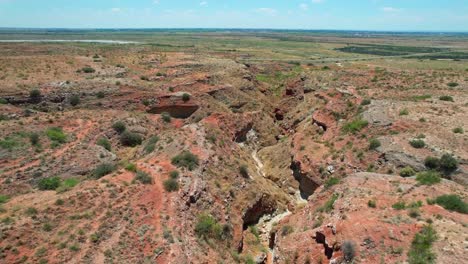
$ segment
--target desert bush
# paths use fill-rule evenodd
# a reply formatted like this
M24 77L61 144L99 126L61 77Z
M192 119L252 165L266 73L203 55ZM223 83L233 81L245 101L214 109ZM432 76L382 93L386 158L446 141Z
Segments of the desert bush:
M41 190L55 190L60 186L61 182L60 178L58 177L48 177L50 178L45 178L41 179L38 183L38 188Z
M0 204L8 202L8 201L10 198L10 196L6 195L0 195Z
M90 67L83 67L81 70L82 72L87 73L94 73L96 70L94 68Z
M294 230L293 226L289 225L284 225L281 229L281 234L282 236L286 236L294 232Z
M199 166L199 160L197 156L192 153L188 151L183 151L183 152L172 158L171 163L176 166L179 167L186 168L190 170L192 170Z
M101 99L105 97L105 93L103 91L99 91L96 95L97 98Z
M363 101L361 103L362 106L369 105L371 104L371 99L363 99Z
M437 235L434 229L429 225L423 227L421 231L415 235L412 242L411 247L408 253L408 262L411 264L431 264L436 262L436 257L435 253L431 252L431 248L433 243L437 240Z
M167 192L171 192L178 191L179 189L179 185L176 179L173 179L171 178L163 182L164 187Z
M399 114L400 116L404 116L409 115L409 110L405 108L405 109L400 110Z
M152 136L147 142L144 148L145 153L149 154L155 150L156 143L159 141L159 137L157 136Z
M167 123L171 122L171 115L169 113L165 112L161 113L162 120Z
M223 235L223 229L222 227L216 220L213 216L206 214L202 214L198 216L198 220L195 227L195 232L197 236L201 238L206 240L211 238L216 239L221 239Z
M36 146L38 146L40 141L40 137L38 133L32 132L34 133L29 134L29 138L31 145Z
M425 159L424 163L427 168L432 169L436 169L438 168L440 164L440 160L438 158L429 156Z
M112 126L112 127L118 134L122 134L126 129L126 125L121 121L119 121L115 122Z
M376 201L374 200L369 200L368 203L368 207L375 208L376 208Z
M130 132L128 131L126 131L122 133L120 137L120 141L123 146L134 147L141 144L143 139L142 138L139 134Z
M349 262L353 260L356 254L356 246L354 242L352 241L347 240L345 241L344 241L341 247L343 254L344 259Z
M324 185L325 185L326 190L327 189L339 183L340 181L340 179L335 177L332 177L328 178Z
M452 87L457 87L459 84L455 82L449 82L447 85L447 86Z
M136 164L132 163L128 163L125 167L125 168L127 171L136 172L137 170L137 168Z
M464 132L463 128L460 127L456 127L458 128L454 128L453 131L452 129L453 133L459 134L463 134Z
M182 100L185 102L189 101L191 98L190 94L186 93L185 92L182 96Z
M113 164L109 163L104 163L99 165L94 169L93 173L93 177L97 179L101 178L113 172L116 168L117 167Z
M440 97L439 96L439 100L444 101L454 102L454 100L452 96L445 95Z
M446 209L446 210L460 212L458 213L468 214L468 204L462 200L459 196L454 194L449 194L451 195L444 195L440 196L435 199L435 203L436 203Z
M359 118L360 119L357 119L345 124L342 129L343 132L348 133L352 133L354 134L360 131L364 128L368 126L368 121L364 120Z
M103 147L104 148L109 151L111 151L111 145L110 141L106 138L104 137L102 137L98 139L96 144Z
M416 173L412 167L406 166L408 167L406 167L401 170L400 171L400 176L405 177L410 177L415 175Z
M153 179L149 174L142 171L137 171L135 178L135 180L136 180L144 184L153 184Z
M65 143L67 138L67 135L63 132L62 128L58 127L51 127L53 128L48 128L46 131L46 136L52 141L59 143Z
M438 172L432 171L424 171L426 172L421 172L416 175L416 179L420 184L425 185L432 185L440 182L441 180L440 174Z
M245 178L249 178L249 176L248 167L245 165L241 165L239 168L239 172L241 176Z
M6 99L2 98L0 98L0 105L3 104L8 104L8 101Z
M80 180L77 178L68 178L64 180L56 190L59 193L65 192L70 190L75 187L75 186L79 184Z
M175 170L173 172L172 170L169 174L169 175L171 179L175 179L179 178L180 173L178 172L180 171Z
M29 95L30 99L32 99L34 101L39 101L41 99L42 95L41 96L41 91L37 89L34 89L30 91Z
M439 165L441 170L448 173L452 172L457 169L458 165L458 161L454 157L449 154L445 154L440 158Z
M370 150L374 150L381 146L381 142L377 139L371 139L369 142L369 148Z
M420 216L420 210L417 208L410 208L408 212L408 215L413 218L416 218Z
M418 149L423 148L426 146L425 141L420 139L412 139L414 140L410 140L409 142L411 146Z
M400 201L392 205L392 209L393 208L397 210L404 210L406 207L406 205L404 201Z
M327 213L331 212L334 208L334 204L337 199L338 199L339 195L337 194L333 194L331 198L325 202L325 204L321 207L316 210L319 212L327 212Z
M72 95L70 98L70 103L72 106L76 106L81 103L79 102L81 101L79 96L77 95Z

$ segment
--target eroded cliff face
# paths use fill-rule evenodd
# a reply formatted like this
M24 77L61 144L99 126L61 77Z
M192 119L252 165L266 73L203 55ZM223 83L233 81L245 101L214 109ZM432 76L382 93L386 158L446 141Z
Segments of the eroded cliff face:
M364 76L371 74L368 69L334 67L329 70L309 65L294 66L283 63L247 65L223 56L175 52L168 57L143 50L148 57L130 57L138 62L122 75L117 66L101 67L97 77L120 75L122 84L108 85L104 98L98 98L100 79L77 79L77 84L58 86L48 84L41 87L44 94L39 103L19 99L0 108L10 120L0 123L2 138L23 143L0 151L1 177L0 194L10 198L2 204L0 233L1 259L11 264L26 258L30 262L69 263L153 262L162 263L233 263L252 260L258 263L340 263L345 256L342 249L352 244L359 263L404 262L414 234L430 219L438 233L449 238L450 246L439 240L434 247L440 261L447 263L464 259L463 249L466 215L448 211L437 205L428 205L425 199L453 193L467 197L463 186L447 180L432 186L420 186L415 180L397 175L402 168L409 166L418 171L427 170L422 161L429 155L442 156L442 148L410 149L406 139L417 131L424 131L428 144L442 146L436 136L443 132L434 124L427 125L413 122L396 114L396 103L362 104L364 97L387 97ZM457 168L446 178L466 179L466 142L457 138L459 144L450 146L460 161ZM61 180L78 179L79 183L56 190L39 190L40 180L58 175ZM113 127L117 121L124 123L127 131L140 136L142 143L127 147L120 133ZM417 218L409 216L407 211L396 211L391 205L402 200L408 203L422 201ZM82 90L80 106L72 106L62 100L47 99L66 92L74 93L79 85ZM62 142L55 142L45 131L51 127L60 127L67 138ZM140 65L155 64L163 75L144 81L138 77L155 73ZM24 133L26 123L28 133L39 131L39 144L31 145ZM103 164L116 166L102 175L96 174L96 168ZM375 149L369 147L369 140L379 137L381 145ZM182 161L173 158L185 153L194 154ZM454 118L465 121L461 113L453 109ZM123 57L108 52L109 61ZM356 88L365 85L372 91L365 92ZM420 108L443 107L436 103ZM278 71L287 73L278 78ZM375 201L375 206L369 206L369 201ZM104 137L109 145L101 143Z

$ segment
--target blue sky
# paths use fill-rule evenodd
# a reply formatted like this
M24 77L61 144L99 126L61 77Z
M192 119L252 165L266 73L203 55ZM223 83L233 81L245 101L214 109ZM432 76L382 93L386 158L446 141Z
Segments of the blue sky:
M0 0L0 27L48 27L71 28L264 28L297 29L392 30L409 31L415 30L434 31L468 31L468 0L302 0L161 0Z

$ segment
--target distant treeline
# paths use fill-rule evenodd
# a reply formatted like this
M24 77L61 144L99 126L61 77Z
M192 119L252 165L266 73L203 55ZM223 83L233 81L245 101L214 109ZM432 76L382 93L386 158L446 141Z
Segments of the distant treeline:
M445 52L449 51L448 49L427 47L404 46L382 45L378 45L367 44L363 45L358 45L348 46L336 49L336 50L349 53L367 54L371 55L386 56L396 56L409 55L419 53L434 53Z

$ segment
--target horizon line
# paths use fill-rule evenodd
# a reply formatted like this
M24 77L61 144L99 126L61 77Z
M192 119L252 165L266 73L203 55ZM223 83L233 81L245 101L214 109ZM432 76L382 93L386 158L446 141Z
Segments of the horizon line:
M104 27L0 27L0 30L257 30L280 31L319 31L352 32L368 32L391 33L457 33L468 34L468 31L461 31L439 30L388 30L366 29L316 29L294 28L253 28L231 27L222 27L218 28L210 27L118 27L114 28Z

